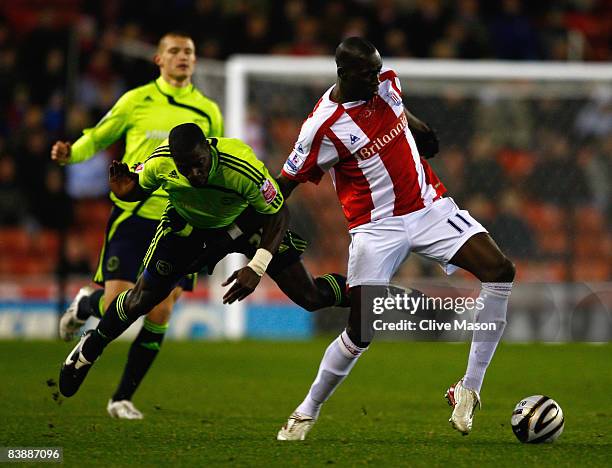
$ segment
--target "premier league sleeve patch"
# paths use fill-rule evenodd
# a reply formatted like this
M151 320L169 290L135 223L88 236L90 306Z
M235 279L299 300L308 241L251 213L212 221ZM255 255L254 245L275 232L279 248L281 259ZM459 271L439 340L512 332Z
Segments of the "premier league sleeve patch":
M283 168L288 174L296 176L304 164L306 158L302 154L302 156L298 154L296 150L294 150L287 159Z
M274 184L268 179L266 179L260 189L266 203L267 204L271 204L276 197L278 193L276 188Z

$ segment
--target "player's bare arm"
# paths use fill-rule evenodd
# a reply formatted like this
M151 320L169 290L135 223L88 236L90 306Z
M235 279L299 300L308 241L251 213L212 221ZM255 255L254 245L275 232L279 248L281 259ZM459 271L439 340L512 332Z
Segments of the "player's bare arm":
M66 141L56 141L51 150L51 159L61 165L67 164L69 162L71 154L71 143Z
M408 123L409 128L414 136L420 155L426 159L434 157L439 151L439 142L435 131L427 124L416 117L405 108L405 113Z
M137 201L145 199L149 194L141 188L138 182L138 175L130 171L127 164L114 160L109 169L109 182L111 191L120 199L124 201Z
M284 198L286 199L290 196L292 192L299 184L299 182L290 179L281 174L276 177L276 181L282 193Z
M229 291L223 296L223 304L230 304L237 300L239 301L245 298L254 291L259 283L267 265L271 259L273 254L277 252L289 223L289 212L284 204L277 213L266 216L262 226L262 232L260 246L256 254L248 265L234 272L221 286L226 286L234 282Z

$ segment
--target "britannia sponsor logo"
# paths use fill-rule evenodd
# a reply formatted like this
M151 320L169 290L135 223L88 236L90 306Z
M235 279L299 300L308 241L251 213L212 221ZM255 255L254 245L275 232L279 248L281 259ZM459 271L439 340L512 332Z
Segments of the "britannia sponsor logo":
M355 155L358 160L366 160L379 153L391 142L396 138L404 133L408 124L407 119L403 112L396 120L394 124L389 131L382 136L370 141L370 143L360 149Z
M275 199L277 195L277 191L273 183L268 179L266 179L263 184L260 190L267 204L270 204Z

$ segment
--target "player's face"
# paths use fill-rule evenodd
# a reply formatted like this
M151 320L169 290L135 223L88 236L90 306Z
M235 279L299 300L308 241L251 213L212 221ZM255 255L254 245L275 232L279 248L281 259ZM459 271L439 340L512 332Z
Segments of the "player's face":
M182 82L186 80L190 80L193 73L196 59L195 52L195 48L193 42L190 38L177 36L169 36L164 38L155 59L155 63L159 66L161 73L172 80Z
M352 64L343 67L341 77L346 94L357 100L368 100L374 96L378 90L379 84L379 76L382 66L382 60L378 52L376 52L367 57L361 57Z
M175 158L175 163L179 172L187 178L192 187L198 188L206 186L212 162L209 148L202 148L200 151L180 159Z

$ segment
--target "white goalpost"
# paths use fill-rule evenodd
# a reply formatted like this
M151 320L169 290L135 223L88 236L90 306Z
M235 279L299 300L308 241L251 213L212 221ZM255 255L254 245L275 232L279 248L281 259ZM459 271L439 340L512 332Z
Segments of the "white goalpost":
M554 82L564 81L612 83L612 64L549 62L517 62L483 61L388 59L383 61L385 67L393 68L402 79L465 80L534 80ZM324 78L331 85L335 79L336 69L333 57L312 57L237 55L230 58L225 65L227 83L225 93L225 109L227 134L237 138L242 138L246 135L244 129L248 99L248 79L252 76L260 76L289 79L295 78L299 81Z
M607 136L597 129L597 107L611 101L612 93L612 63L517 62L384 59L384 66L394 69L400 77L405 101L410 109L434 123L441 137L442 150L459 147L466 155L472 150L470 139L474 133L479 133L521 152L525 147L537 158L545 150L539 140L543 131L553 129L555 135L584 140L602 149ZM271 171L279 170L297 136L301 122L305 119L322 93L335 81L336 69L333 57L237 56L224 62L199 60L193 80L202 91L220 104L224 115L226 136L240 138L252 145ZM298 232L316 240L305 256L314 272L333 257L342 260L348 242L338 238L347 235L343 226L331 226L329 219L320 219L320 207L308 205L313 201L303 196L290 201L299 203L300 217L305 219ZM572 275L581 280L581 273L571 271L577 258L565 258L567 245L559 243L545 252L537 251L531 258L533 266L528 280L558 282L560 288L572 281ZM248 312L243 302L221 307L223 316L222 337L237 339L248 335ZM225 289L219 285L232 272L247 263L242 255L232 255L220 264L210 282L211 307L218 308ZM452 186L458 177L447 166L452 162L443 155L433 160L434 169L442 172L444 182ZM317 194L328 191L323 205L336 216L333 221L337 224L342 215L324 181L316 190ZM131 45L120 52L149 61L154 49ZM604 213L611 197L605 186L601 182L594 210ZM606 261L593 252L589 258L577 259L588 267ZM607 287L611 278L604 273L589 279ZM556 275L555 270L543 265L558 265L568 276ZM522 294L524 307L530 307L530 293ZM597 166L592 166L590 177L597 180ZM337 268L344 272L345 265L339 260ZM546 241L547 233L535 233ZM454 194L457 187L448 187ZM519 329L516 336L524 336Z
M481 123L472 123L473 128L482 125L484 134L495 124L494 134L501 135L502 140L514 131L512 121L505 125L505 112L519 120L521 113L528 117L530 138L519 138L526 130L518 127L516 141L507 141L507 145L520 149L529 141L533 142L529 148L534 155L544 148L538 147L536 132L540 132L542 127L556 128L559 135L566 136L578 132L577 116L592 103L612 95L612 63L588 63L419 60L388 59L383 61L384 66L396 70L402 82L405 100L410 108L413 100L435 118L436 112L446 118L444 108L436 109L440 101L455 99L458 94L470 111L474 108L489 107L482 112ZM336 69L333 57L238 56L230 57L226 64L225 112L227 136L245 139L249 144L251 135L249 120L253 115L264 122L259 125L267 140L261 155L272 170L280 169L291 148L288 144L297 138L297 131L323 91L335 81ZM288 114L295 123L296 132L276 147L272 141L274 121L269 118L269 114L279 114L283 120ZM459 113L452 118L443 141L444 146L465 145L463 114ZM567 270L568 282L574 277L581 279L575 268L573 254L567 259L562 251L541 254L545 260L533 265L560 264ZM543 266L540 274L535 266L529 281L559 281L560 277L554 277L554 269ZM244 310L237 306L231 311L237 334L244 323ZM532 109L544 115L543 123L529 114ZM547 110L547 99L559 108L555 111ZM326 256L343 255L340 250L331 250ZM241 264L241 259L234 259L230 270ZM528 304L532 293L526 291L523 295ZM490 113L498 115L493 122L487 120ZM559 294L564 293L562 280L558 284ZM592 277L598 280L609 281L609 277ZM433 164L446 164L442 157ZM517 336L524 336L524 331L516 330ZM318 243L326 239L318 237Z

